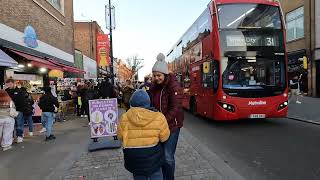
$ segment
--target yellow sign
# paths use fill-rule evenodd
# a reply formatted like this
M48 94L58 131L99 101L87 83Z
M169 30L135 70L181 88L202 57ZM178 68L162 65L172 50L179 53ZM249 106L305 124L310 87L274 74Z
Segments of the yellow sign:
M208 62L204 62L203 65L203 73L207 74L208 72L209 74L210 68L210 63Z
M303 65L304 69L308 69L308 59L305 55L303 58Z

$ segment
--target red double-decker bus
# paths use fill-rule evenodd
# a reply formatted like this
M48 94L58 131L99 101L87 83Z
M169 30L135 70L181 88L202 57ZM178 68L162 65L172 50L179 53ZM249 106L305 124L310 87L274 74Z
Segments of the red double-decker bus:
M212 0L205 10L172 48L167 55L170 70L175 73L184 90L183 106L192 112L215 120L234 120L250 118L279 118L287 116L288 102L287 60L285 42L285 25L280 5L276 0Z

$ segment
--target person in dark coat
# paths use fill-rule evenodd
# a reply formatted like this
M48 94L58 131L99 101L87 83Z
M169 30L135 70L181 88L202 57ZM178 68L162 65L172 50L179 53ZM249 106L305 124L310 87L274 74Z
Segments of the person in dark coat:
M16 108L17 113L18 111L18 115L19 116L15 117L16 125L16 129L17 143L21 143L23 142L24 126L24 117L23 113L25 109L26 105L25 96L26 91L25 88L21 88L15 87L14 81L13 79L9 79L6 81L6 85L7 87L6 92L7 92L14 103Z
M33 121L32 117L34 108L33 109L34 101L31 95L32 94L26 93L26 94L26 98L25 96L26 105L23 113L24 119L24 121L28 123L29 131L29 136L33 136Z
M106 78L100 85L99 92L99 96L103 99L114 98L116 97L114 91L114 87L111 83L109 79L110 78Z
M123 102L125 106L126 111L128 111L128 110L130 107L129 101L135 89L134 88L131 81L130 80L126 80L126 85L122 88L121 92L122 90L123 98Z
M90 123L90 117L89 102L90 100L99 99L99 96L97 92L94 88L93 84L89 83L88 84L88 88L86 94L85 100L87 101L86 104L87 104L86 109L88 116L88 120Z
M180 129L183 125L184 115L182 105L182 97L183 91L173 73L169 73L167 62L166 64L165 60L165 56L161 53L157 56L157 61L152 69L153 73L153 82L150 91L152 102L153 107L154 107L164 114L167 120L169 126L170 132L170 136L168 140L163 145L165 157L162 166L163 175L165 180L174 180L175 164L175 153L180 131Z
M52 129L55 117L54 113L56 112L59 107L58 99L52 95L51 91L51 87L44 87L44 90L45 94L40 98L39 105L42 111L41 121L43 121L46 127L46 136L45 141L56 139L56 138L52 133Z

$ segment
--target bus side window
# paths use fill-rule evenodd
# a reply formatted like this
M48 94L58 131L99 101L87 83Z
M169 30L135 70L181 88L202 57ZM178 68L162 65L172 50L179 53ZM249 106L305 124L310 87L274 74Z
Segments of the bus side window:
M215 59L212 63L213 77L213 86L214 92L217 92L219 85L220 70L219 66L219 62L216 60Z

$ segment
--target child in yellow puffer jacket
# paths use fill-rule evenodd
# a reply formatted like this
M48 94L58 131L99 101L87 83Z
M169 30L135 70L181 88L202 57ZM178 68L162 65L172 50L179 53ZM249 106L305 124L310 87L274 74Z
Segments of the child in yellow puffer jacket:
M155 109L150 107L150 99L146 91L142 90L136 90L133 94L130 100L130 104L131 108L121 118L120 123L118 126L118 138L123 141L123 150L124 154L125 168L133 174L135 180L142 179L162 179L161 162L163 155L161 144L161 142L165 142L169 137L170 133L166 118L161 112L157 112Z

